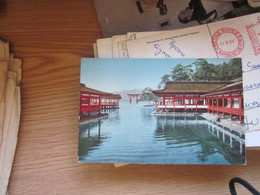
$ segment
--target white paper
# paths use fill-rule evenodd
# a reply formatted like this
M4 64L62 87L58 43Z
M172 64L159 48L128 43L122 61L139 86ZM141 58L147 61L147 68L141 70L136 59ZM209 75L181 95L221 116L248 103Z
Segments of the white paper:
M126 41L121 41L117 43L118 50L119 56L119 58L129 58L127 49L126 45Z
M147 32L128 32L127 35L127 40L129 41L134 40L136 39L145 37L154 35L159 34L163 32L166 32L164 31L149 31Z
M126 41L126 35L119 35L117 36L113 36L112 39L112 54L113 58L119 58L119 52L118 43L122 41Z
M98 58L112 58L112 38L102 38L104 39L99 39L96 41L97 47Z

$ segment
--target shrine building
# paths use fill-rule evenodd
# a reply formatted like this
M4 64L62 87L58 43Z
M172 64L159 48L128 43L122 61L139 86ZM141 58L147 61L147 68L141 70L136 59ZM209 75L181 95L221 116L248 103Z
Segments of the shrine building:
M99 113L97 114L100 114L101 110L108 109L118 109L119 107L119 100L122 99L120 95L121 94L114 94L101 91L86 87L85 85L81 83L80 86L80 110L79 112L80 118L82 117L84 112L87 112L90 117L92 111L93 112L95 111Z
M80 118L82 117L84 112L87 112L90 117L91 113L91 112L96 111L100 114L101 108L101 97L109 96L113 94L109 93L108 93L100 91L86 87L84 84L80 84L80 110L79 112Z
M156 105L156 113L187 112L191 112L200 113L204 112L215 113L224 117L236 118L242 121L244 112L243 111L242 79L236 79L236 80L220 82L218 81L194 81L176 82L167 82L165 88L161 90L152 91L156 96L160 97L160 101Z
M101 109L118 109L119 107L119 100L122 99L120 95L121 94L111 94L113 95L109 95L101 96Z
M244 115L243 96L243 92L242 79L237 79L232 81L235 81L220 88L214 90L206 94L205 95L205 96L208 100L208 107L207 109L209 113L216 113L217 115L221 115L224 117L228 117L231 119L236 118L240 120L238 121L243 121L244 119Z

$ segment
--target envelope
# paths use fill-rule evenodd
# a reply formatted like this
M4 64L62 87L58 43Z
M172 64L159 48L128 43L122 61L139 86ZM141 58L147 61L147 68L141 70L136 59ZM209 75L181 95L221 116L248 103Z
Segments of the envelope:
M112 48L112 38L101 38L103 39L99 39L96 41L97 53L98 58L111 58L113 57Z
M246 146L249 147L260 146L260 80L260 13L258 13L236 18L198 26L177 30L164 32L159 34L136 39L126 42L129 58L196 58L200 57L205 58L224 58L241 57L243 64L243 81L244 103L244 107L246 131Z
M117 57L122 58L129 58L127 49L126 45L126 41L120 41L117 43L118 53L119 56Z
M113 36L112 39L112 57L115 58L119 58L119 52L118 43L124 41L126 41L126 35L119 35L117 36Z

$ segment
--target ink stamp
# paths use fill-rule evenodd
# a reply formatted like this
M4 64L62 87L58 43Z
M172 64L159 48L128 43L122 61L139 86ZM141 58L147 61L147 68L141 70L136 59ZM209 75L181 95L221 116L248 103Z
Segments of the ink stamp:
M226 27L227 28L222 28L216 31L213 35L212 40L212 44L218 54L224 57L233 57L239 55L242 51L244 47L244 41L243 37L240 32L235 29Z
M258 21L254 24L246 25L246 29L248 33L249 37L250 40L255 54L256 56L260 54L260 40L259 42L260 38L260 17L258 17Z

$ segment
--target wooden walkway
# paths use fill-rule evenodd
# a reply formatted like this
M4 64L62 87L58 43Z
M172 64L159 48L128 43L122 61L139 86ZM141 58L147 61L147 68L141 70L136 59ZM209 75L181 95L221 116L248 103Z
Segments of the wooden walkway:
M79 125L80 125L92 122L93 121L99 120L100 119L107 118L108 116L108 114L99 114L97 115L90 115L92 116L83 115L83 118L82 116L80 120L79 118Z
M245 134L245 129L246 131L245 125L240 123L240 121L231 121L230 118L220 118L220 120L218 123L217 119L217 115L210 113L204 113L200 116L202 116L208 120L216 123L217 124L222 125L220 126L226 127L239 133L240 134Z

